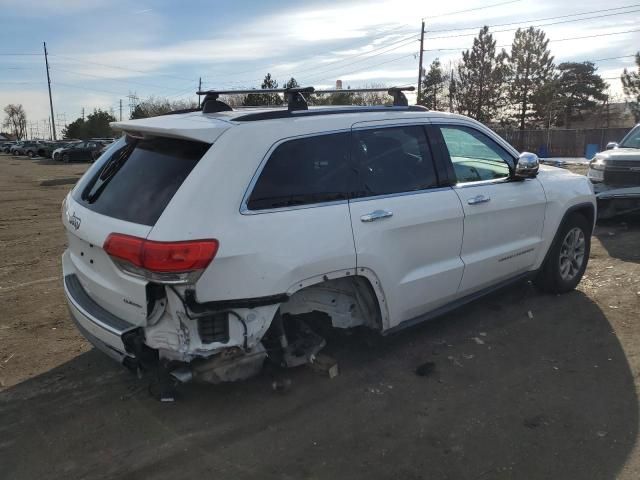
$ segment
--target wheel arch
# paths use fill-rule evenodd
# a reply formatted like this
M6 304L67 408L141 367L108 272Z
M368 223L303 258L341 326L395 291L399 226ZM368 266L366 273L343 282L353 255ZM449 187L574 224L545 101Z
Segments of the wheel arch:
M337 295L343 294L353 299L358 305L358 311L374 318L370 318L361 324L383 331L389 327L389 317L386 299L380 280L372 270L360 267L340 270L314 276L297 282L288 289L286 293L289 297L288 302L283 302L280 306L281 311L301 313L305 308L301 306L306 302L310 303L307 311L319 310L312 306L319 296L326 296L326 292L333 292ZM320 306L320 311L328 312ZM342 325L343 329L349 325ZM316 308L320 304L315 303Z

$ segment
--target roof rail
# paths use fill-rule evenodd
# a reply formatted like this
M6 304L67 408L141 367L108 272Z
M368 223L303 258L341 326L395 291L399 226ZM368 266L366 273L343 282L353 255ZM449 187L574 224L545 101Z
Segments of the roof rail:
M426 107L419 105L413 105L409 106L335 106L335 108L323 108L297 112L293 112L283 109L276 109L245 114L234 117L232 120L236 122L244 122L279 119L295 117L320 116L354 113L398 111L421 112L429 111Z
M228 90L216 90L198 91L197 95L205 95L202 105L202 109L203 113L211 113L234 110L229 105L219 100L219 95L248 94L284 94L287 102L289 112L304 110L308 110L307 100L303 94L313 94L355 93L372 92L386 92L394 98L393 106L400 107L408 107L408 101L403 91L414 91L416 87L410 86L405 87L395 87L339 89L317 90L313 87L300 87L276 89L250 89Z

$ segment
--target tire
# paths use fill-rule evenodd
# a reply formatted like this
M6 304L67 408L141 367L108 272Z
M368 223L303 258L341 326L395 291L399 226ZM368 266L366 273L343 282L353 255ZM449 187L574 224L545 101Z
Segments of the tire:
M27 155L29 158L34 158L35 155L33 151L29 151L28 150Z
M564 222L559 229L553 244L541 269L534 282L539 289L548 293L565 293L575 289L582 277L587 266L590 252L592 226L584 216L578 213L572 213Z
M62 160L64 163L68 163L70 162L70 158L68 154L66 154L66 153L62 155Z
M53 153L53 160L58 161L60 158L59 153L55 153L54 155Z

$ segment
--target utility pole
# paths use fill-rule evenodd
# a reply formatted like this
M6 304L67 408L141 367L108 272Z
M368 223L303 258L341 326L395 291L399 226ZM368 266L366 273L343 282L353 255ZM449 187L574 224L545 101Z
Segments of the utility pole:
M122 99L120 99L119 102L119 121L122 121Z
M451 87L454 81L454 71L452 67L449 82L449 112L453 114L453 94L452 89Z
M48 87L50 106L51 119L52 135L54 142L56 139L55 122L53 109L52 102L51 85L49 69L48 60L48 55L46 47L46 42L43 42L45 59L46 69L47 75Z
M135 93L135 91L132 95L131 92L127 97L129 100L129 105L130 117L133 113L133 112L137 106L138 97Z
M422 68L423 61L424 43L425 23L423 18L421 26L420 49L419 57L418 74L417 103L419 103L421 99L422 80L423 66Z
M84 123L85 120L85 109L86 108L82 107L82 119Z
M201 78L202 77L199 77L199 81L198 92L201 92L202 85ZM201 97L202 96L198 95L198 108L202 107L201 106Z

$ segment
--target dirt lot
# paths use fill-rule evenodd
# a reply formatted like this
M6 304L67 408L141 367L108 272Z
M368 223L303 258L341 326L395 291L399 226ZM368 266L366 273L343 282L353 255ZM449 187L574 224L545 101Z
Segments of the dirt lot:
M371 344L358 336L340 335L330 339L328 350L340 362L341 374L331 381L305 368L287 372L293 387L284 394L271 391L272 373L238 384L220 386L190 385L181 389L178 403L162 404L149 397L145 384L88 346L68 320L60 280L60 258L65 242L59 219L61 199L85 166L0 156L0 286L0 477L10 479L55 478L191 478L203 474L210 478L336 478L467 479L544 478L581 479L640 478L640 451L638 447L638 392L640 364L640 218L630 216L597 227L588 271L577 292L561 296L541 295L529 284L518 284L435 321ZM433 361L436 370L428 376L417 376L416 367Z

